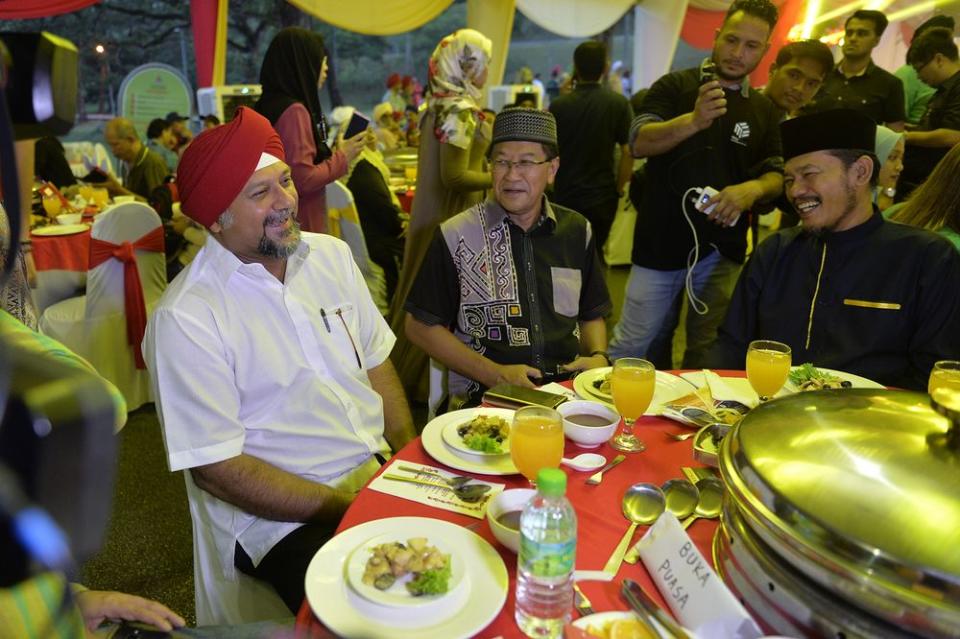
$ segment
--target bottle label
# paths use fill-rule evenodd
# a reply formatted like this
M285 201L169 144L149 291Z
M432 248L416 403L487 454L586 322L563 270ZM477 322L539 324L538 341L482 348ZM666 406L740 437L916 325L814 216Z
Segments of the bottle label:
M527 572L537 577L551 578L565 576L574 570L576 544L574 539L558 543L539 543L521 535L521 546L519 556L519 564L525 567Z

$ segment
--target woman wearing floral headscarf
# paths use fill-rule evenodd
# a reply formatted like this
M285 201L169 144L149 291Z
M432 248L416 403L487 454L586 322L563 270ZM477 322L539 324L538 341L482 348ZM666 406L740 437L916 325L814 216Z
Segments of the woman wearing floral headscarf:
M400 280L391 307L391 326L398 339L391 356L408 394L417 400L426 396L427 356L405 338L404 328L405 312L403 306L435 230L440 223L481 200L485 190L491 186L491 175L484 168L484 158L490 139L491 123L485 119L480 101L492 52L492 42L476 30L462 29L442 39L429 60L426 106L421 122L416 195L414 199Z

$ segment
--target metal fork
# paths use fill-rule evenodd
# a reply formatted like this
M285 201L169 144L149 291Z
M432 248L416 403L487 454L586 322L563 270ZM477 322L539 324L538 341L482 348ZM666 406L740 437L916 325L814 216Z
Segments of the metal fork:
M591 615L595 612L590 601L582 591L576 582L573 582L574 598L574 605L580 615L585 616Z
M589 485L599 485L602 480L603 473L619 464L626 459L626 455L620 454L615 457L615 458L594 474L584 482Z

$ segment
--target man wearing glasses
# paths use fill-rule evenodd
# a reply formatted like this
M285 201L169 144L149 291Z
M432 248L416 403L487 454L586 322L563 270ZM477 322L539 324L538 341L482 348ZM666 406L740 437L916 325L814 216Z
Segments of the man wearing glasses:
M925 114L916 130L908 131L905 135L907 150L904 169L901 178L898 199L904 198L923 182L943 156L960 140L960 56L950 28L932 28L924 32L914 40L908 53L908 63L912 65L923 82L938 90L930 101Z
M527 108L507 108L496 117L490 153L494 188L491 197L444 222L437 231L404 308L407 312L405 329L409 339L449 369L450 408L479 403L484 390L500 382L528 387L568 376L577 371L609 365L604 317L612 306L597 254L592 226L580 213L549 203L543 193L559 169L556 123L551 113Z

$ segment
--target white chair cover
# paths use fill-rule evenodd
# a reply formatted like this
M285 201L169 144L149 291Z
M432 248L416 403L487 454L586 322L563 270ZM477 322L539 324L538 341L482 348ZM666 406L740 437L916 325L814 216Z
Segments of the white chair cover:
M132 348L127 342L124 302L124 266L119 260L111 259L88 271L86 295L65 300L47 308L40 319L40 330L63 343L93 364L99 373L119 389L127 402L128 410L133 410L152 400L147 369L136 369ZM113 206L97 217L91 233L93 238L119 244L125 241L134 241L163 224L156 212L145 203L133 202ZM135 254L148 317L166 286L164 253L138 250Z
M216 546L214 524L208 517L204 501L216 499L194 484L190 470L183 471L191 516L193 532L194 580L197 626L216 625L231 625L291 617L291 613L274 589L269 585L230 567L234 579L228 579L225 575ZM230 534L221 530L222 534Z
M368 251L353 196L349 189L337 180L326 185L326 197L328 220L328 233L347 243L363 276L374 302L381 314L386 315L389 309L386 291L386 280L382 267L371 260Z
M448 371L446 367L435 359L430 358L429 363L429 383L427 409L427 420L429 421L438 415L438 409L446 398L448 394Z

